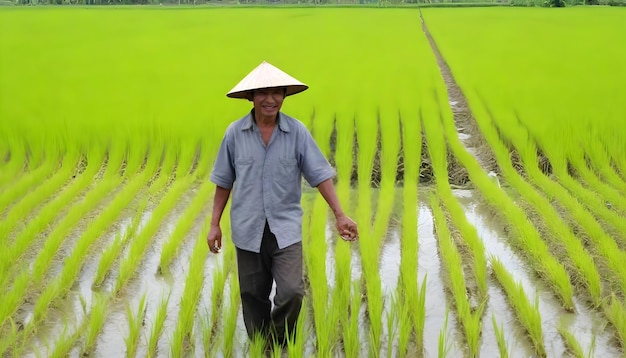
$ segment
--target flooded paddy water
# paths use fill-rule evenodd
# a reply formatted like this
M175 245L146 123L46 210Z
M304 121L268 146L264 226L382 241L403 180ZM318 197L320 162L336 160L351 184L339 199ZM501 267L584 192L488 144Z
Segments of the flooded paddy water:
M211 201L207 203L187 234L168 270L159 271L159 261L163 245L170 236L195 193L194 188L182 196L163 221L129 283L109 299L94 349L87 355L98 357L116 357L126 355L126 340L129 334L128 307L135 316L141 300L145 297L145 309L135 356L147 356L148 339L160 305L167 300L166 315L156 350L157 356L172 357L171 344L181 307L192 254L197 240L203 240L202 224L209 212ZM475 227L488 255L497 257L522 286L532 303L536 299L541 316L545 347L549 358L567 355L565 344L556 329L561 323L578 339L584 350L593 356L618 357L624 355L613 341L613 332L601 315L577 300L575 312L566 312L542 281L529 271L523 257L509 248L503 226L494 219L488 207L470 190L454 190L455 196L462 206L469 222ZM98 296L113 292L119 264L113 265L109 274L99 287L93 285L102 251L115 240L116 235L124 235L130 228L133 216L132 210L127 210L96 244L69 293L49 310L45 321L37 327L35 335L27 341L23 357L48 356L63 335L75 334L74 346L69 356L81 356L83 321L88 321ZM432 213L421 193L417 206L418 268L414 278L420 286L425 280L424 357L439 357L439 338L445 337L447 357L467 356L464 334L455 312L441 261ZM484 357L499 356L492 318L503 331L510 357L529 357L534 355L533 346L516 317L502 289L493 277L488 279L488 300L482 320L480 355ZM195 312L193 333L186 349L192 356L224 356L222 335L229 307L230 287L228 281L237 278L232 274L226 279L218 324L214 329L212 341L215 346L210 353L205 352L203 344L203 323L215 318L210 317L215 273L225 260L225 253L218 255L207 255L204 262L203 285ZM380 251L379 270L384 308L383 327L393 302L392 297L398 293L402 236L400 222L402 210L396 204ZM336 241L332 220L328 219L326 227L326 275L330 293L335 288L334 249ZM235 325L233 356L248 355L249 345L240 311ZM362 354L368 355L369 325L366 298L361 301L359 338L362 343ZM305 356L317 355L314 322L309 305L306 323ZM352 248L350 281L362 281L362 264L356 243ZM150 220L154 207L147 206L135 231L141 232ZM25 302L20 309L24 314L23 325L28 323L33 305ZM388 331L384 328L380 355L387 355ZM344 357L342 345L337 343L332 356ZM399 351L396 334L392 343L392 357ZM318 195L313 190L304 196ZM368 224L358 223L364 231ZM223 245L231 245L227 237ZM126 255L127 247L118 256Z

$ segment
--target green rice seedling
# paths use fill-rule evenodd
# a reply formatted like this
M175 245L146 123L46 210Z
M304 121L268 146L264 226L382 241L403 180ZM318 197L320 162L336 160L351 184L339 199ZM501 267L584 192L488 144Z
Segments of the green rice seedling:
M181 178L190 174L191 174L193 163L196 153L195 142L191 141L183 141L182 143L178 144L179 148L176 163L175 178Z
M163 148L163 159L157 173L158 175L157 179L152 182L149 191L151 195L155 195L161 192L170 181L175 178L175 172L174 170L176 162L176 155L170 147Z
M306 310L301 310L299 314L298 319L296 325L296 330L291 334L287 336L287 353L289 357L300 358L304 356L305 347L305 343L307 335L306 333L307 315ZM308 305L306 296L303 300L303 307L307 307Z
M562 322L557 326L557 330L563 339L567 348L567 351L573 356L577 358L584 358L585 354L577 338L566 328Z
M399 317L398 310L399 303L397 297L394 295L392 295L390 304L387 311L386 315L387 333L387 357L390 358L393 356L394 350L394 343L398 334L398 322L401 318Z
M388 185L394 188L396 179L398 166L398 156L401 144L400 120L398 117L398 111L394 108L384 107L379 110L379 121L380 139L381 149L380 151L381 189Z
M2 278L0 282L9 278L10 274L7 271L9 262L19 262L21 257L32 245L39 233L43 231L46 226L50 224L53 220L74 197L88 185L91 183L95 175L102 165L103 157L101 153L95 152L93 159L87 167L82 175L65 188L62 192L51 201L43 207L35 217L28 221L24 228L16 235L13 243L5 250L0 251L0 271Z
M500 284L503 288L512 307L518 319L527 332L533 344L536 353L540 356L546 356L546 352L543 337L540 314L538 310L538 304L537 300L533 305L529 302L521 284L515 282L502 263L495 257L491 257L490 260L494 274Z
M95 287L99 287L104 280L115 260L118 256L120 252L125 241L122 236L121 233L117 233L115 240L108 246L105 249L102 253L101 258L98 264L98 268L92 286Z
M352 285L352 294L349 309L349 318L347 323L342 326L342 330L343 344L346 357L359 357L362 355L361 348L361 343L359 337L359 319L362 297L360 281L355 280Z
M398 289L399 296L396 300L395 306L397 307L398 313L397 317L398 319L398 348L397 357L406 357L408 353L408 347L411 334L413 330L409 307L412 303L406 300L406 293L402 289Z
M20 221L34 212L35 208L54 193L58 191L62 186L68 182L78 161L79 157L78 153L73 152L67 154L61 162L61 167L51 177L46 180L41 179L40 185L30 191L17 203L7 210L4 220L0 221L0 237L9 237L12 232Z
M225 285L228 272L228 268L222 266L218 266L212 271L211 275L213 279L213 283L211 293L211 300L210 298L211 306L211 332L215 332L217 330L220 320L220 311L223 304L224 295L222 289ZM211 336L215 336L212 333Z
M331 327L334 325L333 318L329 319L328 314L330 307L328 303L329 299L329 292L326 274L326 255L327 247L325 237L327 210L326 203L321 195L316 195L314 201L312 209L310 227L308 231L310 232L306 251L309 253L306 260L308 277L310 281L316 337L316 347L318 355L325 356L330 353L332 344L331 339Z
M315 107L314 112L315 120L312 121L310 125L312 135L316 140L323 154L327 157L331 156L331 151L329 139L333 130L333 125L335 114L333 113L333 109L327 106Z
M231 276L229 282L230 292L229 305L224 326L223 347L223 352L225 357L232 357L234 354L235 334L237 319L239 312L239 308L241 304L239 287L235 272L231 272Z
M65 264L60 274L55 280L59 280L64 293L69 290L76 278L80 274L80 269L88 256L89 249L109 225L118 218L121 212L122 208L126 207L145 183L146 176L137 176L129 183L124 188L114 199L101 213L95 221L85 230L77 241L73 250L69 256L65 258Z
M122 237L120 233L116 234L116 239L108 246L104 249L99 261L96 273L92 286L96 287L100 286L106 277L115 261L119 255L123 247L131 238L135 236L148 203L147 198L144 198L140 203L136 212L132 219L130 224Z
M6 329L3 330L3 334L0 338L0 352L6 355L11 355L16 356L13 353L14 350L18 350L15 344L18 338L18 328L13 319L10 319Z
M249 357L262 357L266 355L267 343L265 338L258 332L249 343Z
M337 238L334 249L334 289L332 293L331 308L333 315L339 324L334 325L333 337L341 337L342 326L348 323L348 311L350 303L351 275L351 265L352 259L351 244ZM353 163L354 123L352 114L343 114L337 113L335 121L337 136L337 141L335 155L338 176L337 189L337 194L343 208L350 208L350 185Z
M584 157L582 155L571 159L570 160L577 171L577 173L584 182L603 200L605 204L608 203L618 211L622 213L626 213L626 201L622 193L617 190L603 181L591 170L585 165Z
M199 189L191 203L186 208L169 238L163 245L161 253L159 268L161 271L167 268L171 261L177 254L180 246L186 235L193 225L194 221L204 208L214 190L214 185L209 181L205 181Z
M607 318L615 328L616 333L616 337L620 345L620 346L624 347L626 340L626 311L624 303L619 300L615 295L612 295L608 301L608 302L604 304L603 310Z
M96 343L97 338L104 324L106 317L107 308L110 298L108 295L95 293L94 298L90 312L86 319L87 324L82 324L86 326L86 331L84 343L82 349L82 355L87 356L93 353L93 349Z
M478 356L480 347L481 324L482 310L483 304L473 313L467 298L467 289L462 268L462 264L460 256L452 240L450 232L447 226L444 214L437 197L433 194L430 199L431 207L435 221L441 257L449 276L449 282L446 282L452 292L456 310L461 324L464 330L466 342L471 356Z
M424 129L429 145L429 153L433 160L433 169L436 179L438 194L448 211L450 219L459 231L463 240L460 244L468 248L471 253L472 265L472 274L475 278L479 293L479 300L482 301L486 300L487 294L486 263L484 246L482 242L478 237L476 230L467 220L465 214L452 193L448 179L449 174L447 168L445 155L447 152L447 148L441 132L442 128L437 121L433 121L423 120ZM473 349L478 349L478 347L470 347Z
M79 264L75 260L69 259L62 272L53 282L46 286L44 291L37 300L34 311L34 318L25 329L24 332L31 332L34 328L35 323L44 317L50 303L69 288L73 283L73 279L78 273ZM16 279L14 283L14 290L11 295L5 296L5 300L3 305L4 311L3 316L8 317L20 302L20 297L25 294L29 282L34 285L42 280L43 274L49 264L52 256L48 253L47 255L40 254L36 259L34 264L33 273L24 270ZM91 240L79 240L83 249L73 250L71 258L78 258L85 259L82 255ZM72 208L66 217L69 226L70 219L75 216L71 213L76 213L85 208L77 206ZM61 236L57 234L57 236L51 235L52 238ZM106 220L104 216L99 219ZM88 202L86 197L84 202ZM58 246L58 239L56 243Z
M378 126L375 127L376 130L372 130L372 124L377 122L374 110L367 108L370 110L365 109L357 115L355 123L356 137L358 145L357 170L359 188L364 188L359 190L359 197L363 194L369 194L369 190L364 189L370 187L371 174L375 156L376 149Z
M546 228L553 233L554 243L567 251L569 259L573 262L576 269L595 304L598 304L601 297L601 291L600 276L596 268L593 258L587 254L582 244L575 236L546 198L540 194L516 172L510 162L508 152L501 141L496 139L497 135L494 127L486 126L483 129L494 151L501 169L508 183L517 190L520 195L531 204L547 224ZM460 144L453 136L453 129L446 121L447 126L448 140L457 153L461 153ZM532 232L532 228L528 227L528 232ZM562 242L554 242L557 238ZM533 233L533 238L539 235Z
M492 322L495 334L499 352L501 358L505 358L509 357L508 349L503 326L502 325L498 326L495 316L492 312Z
M131 243L128 250L128 254L120 263L119 275L116 282L115 291L118 292L122 289L134 273L135 269L139 265L152 238L161 224L164 218L173 208L182 194L188 189L191 184L191 177L186 177L174 183L171 188L154 210L150 219L139 234Z
M472 264L474 278L478 287L479 301L485 301L487 298L487 266L485 254L485 247L476 230L468 221L459 203L448 190L446 195L439 194L449 213L453 223L460 232L461 237L469 247L472 253L473 265Z
M189 268L187 277L185 281L185 288L181 298L179 315L174 334L174 339L183 339L183 342L177 342L174 346L180 349L185 349L185 342L192 342L191 337L196 309L203 285L203 271L204 261L208 253L208 249L205 240L199 237L196 242L189 264ZM186 351L172 351L173 354L178 356L185 355Z
M185 355L190 353L186 349L185 343L187 338L183 330L176 329L171 335L169 344L170 350L170 356L178 356L181 354Z
M50 160L35 168L20 177L20 180L16 181L14 176L12 179L12 185L6 185L3 189L3 195L0 199L0 213L4 212L10 204L27 194L27 193L36 191L35 187L42 183L58 169L59 162L62 158L58 157ZM1 232L5 234L9 232L8 224L3 224ZM9 237L4 235L1 237ZM32 197L35 194L31 194Z
M621 287L626 287L626 267L622 264L626 259L626 255L620 250L615 241L600 225L594 217L563 188L538 171L532 170L528 171L531 179L545 191L549 193L564 206L567 208L571 216L593 241L603 256L608 261L607 263L612 269L620 282Z
M200 331L203 351L205 356L216 354L212 350L213 346L211 344L212 335L211 330L211 321L209 316L209 312L205 306L202 310L202 313L199 318L200 322ZM198 309L200 312L200 307Z
M153 320L151 329L148 341L146 357L154 357L157 355L158 341L163 331L165 320L167 316L167 312L169 301L171 295L171 291L167 297L163 297L158 307ZM207 332L203 329L203 340L204 336ZM205 353L207 348L205 345Z
M399 342L403 341L403 334L411 334L401 327L408 324L412 325L415 335L415 340L418 352L423 352L423 337L425 317L425 277L420 290L417 283L418 260L418 238L417 233L418 229L417 212L417 194L419 167L414 163L419 163L421 154L421 139L408 138L409 133L420 133L419 124L414 121L403 120L403 131L405 173L403 191L402 233L399 286L402 290L404 296L402 300L402 311L406 310L408 314L402 314ZM407 346L399 343L400 349ZM400 356L404 355L401 350Z
M144 293L139 302L136 313L134 314L129 304L126 305L127 320L129 329L128 334L124 339L126 347L126 357L135 357L139 343L140 333L143 326L146 314L146 293Z
M383 310L383 297L380 277L378 273L378 265L369 256L366 260L364 256L363 263L363 268L365 283L367 303L367 310L370 326L369 336L370 340L370 353L375 355L379 354L381 346L382 322ZM362 242L368 239L368 236L360 234ZM364 244L361 247L363 256L363 248Z
M373 237L378 247L378 253L382 249L383 243L388 229L389 223L393 210L395 202L395 186L392 180L387 180L383 182L379 193L377 206L373 228Z
M152 160L148 155L147 157L148 144L146 139L140 139L139 137L135 137L132 141L132 145L129 145L126 154L125 161L123 164L123 171L122 176L126 179L132 178L136 174L142 171L145 171L144 165L146 160Z
M350 187L350 183L353 167L354 122L354 116L351 111L347 113L337 113L335 118L336 142L336 148L334 154L334 159L336 167L338 180L337 185L337 189L338 195L347 195Z
M70 352L74 346L79 331L74 329L73 333L70 332L69 323L65 322L63 330L59 338L55 342L53 350L47 354L50 357L58 358L65 357L69 356Z
M81 202L76 205L72 206L66 215L57 225L48 236L42 249L34 261L31 275L33 280L36 282L42 279L59 247L68 235L71 230L85 213L93 210L97 205L115 186L119 184L119 181L108 181L99 185L89 192Z
M591 213L598 218L599 221L612 228L615 234L610 235L619 241L621 247L626 247L626 221L623 220L623 216L617 213L613 210L607 207L606 202L600 198L596 192L588 189L579 182L573 178L565 171L556 174L559 182L583 205L588 208ZM618 203L622 201L618 199L613 201Z
M53 283L49 284L44 290L35 303L34 318L25 329L25 337L33 331L37 322L44 318L49 306L52 302L70 289L79 272L79 270L87 256L86 253L90 246L96 239L119 214L121 210L132 198L134 193L142 186L149 174L144 174L135 178L123 189L127 192L123 192L119 195L113 201L98 218L83 234L77 242L78 244L67 259L65 264L60 274L55 278ZM50 255L38 257L35 263L34 273L39 268L45 268L50 259ZM76 209L80 210L80 207L73 207L72 210ZM38 276L37 281L43 278Z
M448 321L450 310L447 306L446 313L443 327L440 331L438 339L438 357L445 358L448 354L451 348L451 346L448 340L447 332L448 330Z
M597 336L595 334L592 336L591 343L587 352L586 357L589 358L594 357L595 350L596 344L596 338Z

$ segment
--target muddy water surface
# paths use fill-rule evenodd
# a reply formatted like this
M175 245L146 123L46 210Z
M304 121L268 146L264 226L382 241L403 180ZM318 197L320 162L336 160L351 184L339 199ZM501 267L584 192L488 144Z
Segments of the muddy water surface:
M130 306L135 315L141 298L146 295L146 318L141 331L138 356L145 356L148 338L157 309L164 298L169 298L165 327L158 344L158 357L170 356L170 343L175 327L193 246L200 234L201 220L197 221L180 248L180 253L170 266L170 271L162 275L157 272L162 245L169 238L191 197L187 194L162 223L135 276L121 293L108 303L106 320L98 338L93 357L117 357L125 355L125 338L128 333L126 306ZM593 356L612 357L621 356L619 350L611 344L611 331L605 328L605 321L597 314L578 302L575 313L564 312L548 289L529 272L523 259L510 249L501 224L493 220L485 206L476 199L471 191L457 190L455 194L485 245L487 253L498 257L517 281L521 282L531 301L537 296L542 317L546 348L549 356L564 356L565 346L555 327L561 322L578 338L587 352L595 335L596 347ZM426 316L424 336L424 357L437 357L439 336L442 332L446 338L448 357L461 357L467 354L463 337L455 313L446 309L451 299L446 295L444 277L430 210L423 199L417 207L419 248L417 280L419 284L426 280ZM71 334L84 318L83 303L88 314L95 298L92 285L100 257L99 253L88 259L75 286L65 300L56 309L51 310L45 326L38 330L27 356L35 357L39 352L46 356L67 325ZM511 310L501 288L495 280L489 279L489 300L483 320L481 348L481 357L491 357L499 355L491 317L495 316L497 324L503 327L509 352L512 357L530 357L533 351L530 343ZM401 235L400 228L391 224L381 250L379 266L386 313L396 291L399 275ZM211 308L212 273L223 259L223 255L208 255L205 262L204 282L196 317L193 356L205 357L201 333L201 320L207 319ZM328 250L326 260L329 289L334 288L334 247L336 238L332 220L328 221L326 232ZM245 356L249 345L240 312L236 324L234 356ZM103 237L98 247L103 248L112 242L118 232L123 234L130 224L131 217L127 215L120 219L113 230ZM359 335L363 345L362 354L368 355L368 324L366 306L362 305L360 315L361 330ZM351 274L354 281L361 278L361 265L357 245L352 248ZM307 325L306 355L315 355L315 336L310 316ZM223 326L215 332L214 346L210 355L223 356ZM97 291L106 293L112 291L119 263L113 266L113 272ZM227 317L229 292L228 282L223 288L225 303L222 309L222 322ZM381 355L386 355L388 335L384 316ZM140 231L152 215L148 209L143 216ZM77 358L80 354L80 342L70 355ZM392 356L397 350L397 335L392 348ZM399 222L399 210L392 221ZM342 352L336 352L336 356L343 356Z

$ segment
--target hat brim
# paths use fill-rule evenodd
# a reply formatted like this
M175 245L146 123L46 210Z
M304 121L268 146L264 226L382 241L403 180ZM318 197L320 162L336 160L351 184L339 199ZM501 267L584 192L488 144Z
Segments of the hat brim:
M272 88L282 88L286 87L285 97L293 95L304 91L308 89L308 86L303 84L296 85L279 86L261 87L255 88L234 92L227 93L227 97L231 98L248 99L252 99L252 92L255 90L265 89Z
M251 100L252 98L251 94L254 90L270 88L287 88L285 96L289 96L303 91L309 88L307 85L294 78L283 71L264 61L254 69L232 89L227 93L227 97L232 98L239 98Z

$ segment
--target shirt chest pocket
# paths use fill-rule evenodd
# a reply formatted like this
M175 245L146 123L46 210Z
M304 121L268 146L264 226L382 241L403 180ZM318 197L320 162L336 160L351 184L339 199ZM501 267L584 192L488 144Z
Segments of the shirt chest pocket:
M253 177L254 173L253 172L253 165L254 161L253 158L237 158L235 161L235 174L237 178L242 179Z
M298 181L300 176L300 172L297 160L292 158L281 158L278 162L278 167L276 180L282 183L288 183Z

